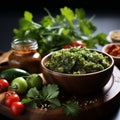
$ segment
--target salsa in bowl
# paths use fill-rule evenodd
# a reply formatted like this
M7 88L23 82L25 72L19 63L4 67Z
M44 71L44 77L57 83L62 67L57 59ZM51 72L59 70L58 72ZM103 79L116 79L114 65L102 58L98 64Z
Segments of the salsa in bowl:
M63 91L69 94L77 95L86 94L90 94L98 92L101 89L106 85L110 78L112 74L113 70L114 62L113 58L109 55L105 53L95 50L89 49L85 47L84 48L80 47L73 47L73 48L58 50L60 51L53 52L49 54L42 58L41 62L42 72L44 77L48 83L54 83L58 84Z

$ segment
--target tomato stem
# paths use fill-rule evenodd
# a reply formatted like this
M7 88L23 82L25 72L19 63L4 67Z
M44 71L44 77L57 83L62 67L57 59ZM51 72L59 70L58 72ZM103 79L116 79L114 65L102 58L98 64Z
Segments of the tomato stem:
M18 85L16 84L13 86L9 86L9 88L7 89L15 91L18 89Z

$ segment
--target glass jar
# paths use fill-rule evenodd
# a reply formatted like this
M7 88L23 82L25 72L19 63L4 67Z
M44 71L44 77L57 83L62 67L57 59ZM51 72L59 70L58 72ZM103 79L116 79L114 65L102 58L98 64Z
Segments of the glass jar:
M11 47L13 51L12 52L9 56L8 61L10 69L11 68L20 68L25 70L29 72L30 73L39 73L41 72L40 67L41 57L39 53L37 52L38 46L37 41L36 41L32 39L16 39L11 43Z

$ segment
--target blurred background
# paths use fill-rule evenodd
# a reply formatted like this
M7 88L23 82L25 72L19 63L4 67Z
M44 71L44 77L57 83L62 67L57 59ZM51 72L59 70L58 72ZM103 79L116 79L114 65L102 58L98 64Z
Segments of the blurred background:
M72 9L78 8L82 8L87 12L85 13L89 16L95 15L95 19L94 17L93 22L96 25L97 29L96 33L97 32L103 32L107 34L108 34L109 31L113 29L119 29L120 27L120 16L119 12L120 12L118 5L117 0L111 1L106 1L109 3L107 3L102 0L97 1L95 0L18 0L4 0L0 1L0 51L6 51L10 49L10 44L13 39L14 34L13 33L13 29L18 27L18 20L22 17L25 10L27 10L33 13L34 19L35 21L39 21L42 16L47 15L47 14L44 8L46 8L53 14L51 15L59 14L59 9L65 6L69 7Z

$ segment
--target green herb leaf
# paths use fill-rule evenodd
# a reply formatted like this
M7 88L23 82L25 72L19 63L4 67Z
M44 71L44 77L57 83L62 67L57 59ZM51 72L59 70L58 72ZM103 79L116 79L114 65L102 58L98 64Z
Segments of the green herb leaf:
M57 85L55 84L49 84L45 86L44 86L42 90L42 94L44 98L45 101L49 101L51 99L58 97L59 91L59 89Z
M70 23L73 22L74 18L74 13L70 8L66 7L60 9L62 15L65 16L65 17Z
M34 99L39 97L40 93L39 95L39 92L36 87L34 87L30 89L29 90L26 96L29 98L34 98Z
M52 26L53 24L53 22L51 18L52 17L46 16L40 21L41 25L45 26L43 27Z
M93 25L89 20L85 19L80 21L80 25L79 26L82 33L86 35L89 35L95 32L96 30L96 26Z
M78 9L77 7L75 10L76 15L78 19L79 20L84 19L86 15L86 14L83 8Z
M92 19L87 19L86 16L84 9L80 8L81 9L76 8L75 11L65 6L66 7L61 8L60 10L60 14L59 14L54 17L51 14L47 9L45 9L48 15L45 16L41 18L39 22L37 22L33 21L33 16L31 12L27 11L24 12L24 17L19 19L19 24L18 29L14 28L13 31L14 35L13 39L20 38L27 38L36 39L38 43L38 51L41 55L41 57L42 57L51 52L54 51L62 49L64 46L65 45L70 45L73 41L77 39L82 41L86 43L86 47L95 48L96 44L95 46L96 43L102 45L102 46L106 44L106 38L102 36L106 36L105 34L98 36L94 34L96 31L97 27L92 23ZM87 39L83 39L86 38L91 38L86 40ZM101 40L102 37L102 42Z
M95 39L96 39L97 43L98 44L102 46L103 46L103 45L108 43L108 41L106 41L106 35L103 33L98 33L97 35L92 38Z
M31 12L27 11L25 11L24 14L24 18L29 21L32 22L33 16Z
M33 101L29 98L24 98L20 101L24 104L29 103Z
M20 101L25 105L25 107L38 108L37 103L33 100L29 98L25 98Z
M58 98L54 98L47 101L51 102L50 103L50 107L54 109L60 107L61 105L60 100Z
M65 104L63 104L63 111L66 115L70 116L68 115L77 116L78 116L80 111L80 108L76 101L69 101Z

